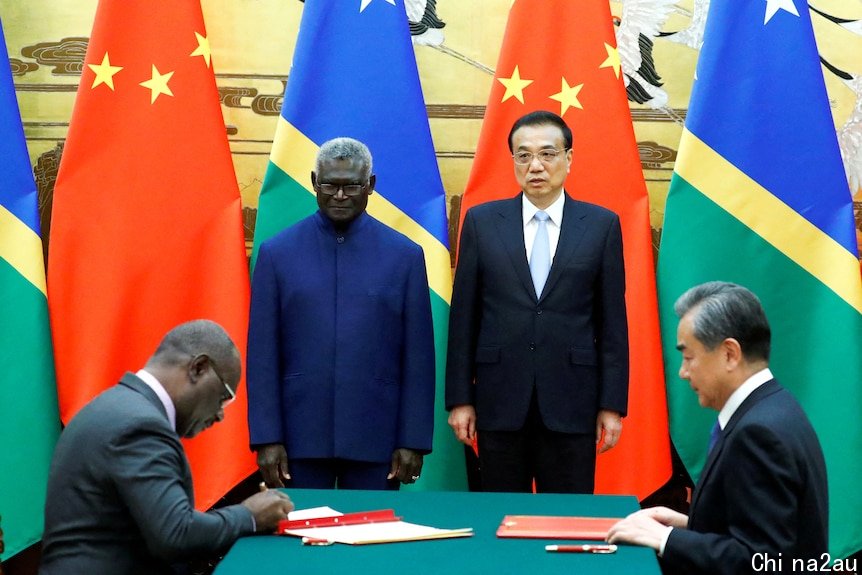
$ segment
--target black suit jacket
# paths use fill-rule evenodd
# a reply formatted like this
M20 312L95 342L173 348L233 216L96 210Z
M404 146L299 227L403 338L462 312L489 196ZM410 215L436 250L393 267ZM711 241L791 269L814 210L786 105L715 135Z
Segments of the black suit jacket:
M522 196L488 203L469 209L463 225L451 307L446 388L446 409L467 403L476 406L478 429L499 431L520 429L525 421L534 387L543 423L551 430L568 433L595 433L596 412L601 408L626 413L628 385L628 348L621 230L618 217L612 211L565 197L560 239L543 293L536 295L528 266L523 234Z
M164 407L154 392L135 375L127 373L119 384L103 392L80 411L63 431L56 447L48 480L41 574L69 574L106 575L171 573L171 564L199 556L209 556L224 550L241 535L253 533L253 514L246 508L238 504L204 514L194 510L190 469L178 435L170 426Z
M667 542L662 562L666 573L741 575L758 571L765 553L774 560L781 557L783 570L770 572L793 573L793 558L820 558L828 549L828 497L825 462L817 436L802 408L789 392L773 380L757 388L737 409L709 456L693 494L688 529L673 529Z

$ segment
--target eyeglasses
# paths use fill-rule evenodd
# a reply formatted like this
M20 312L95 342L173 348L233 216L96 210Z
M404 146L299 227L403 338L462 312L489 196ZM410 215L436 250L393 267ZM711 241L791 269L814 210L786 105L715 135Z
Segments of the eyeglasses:
M222 409L226 408L231 403L236 399L236 394L232 388L226 383L217 370L214 361L210 358L211 367L216 376L223 385L226 391L221 394L221 398L220 400Z
M343 185L322 183L317 185L317 190L321 193L328 196L335 196L339 190L342 190L345 196L354 197L360 195L365 188L367 184L349 184Z
M530 165L536 157L544 164L549 164L554 162L559 155L559 154L567 151L567 149L555 149L544 149L535 154L527 151L521 151L514 154L512 156L516 164L521 165Z

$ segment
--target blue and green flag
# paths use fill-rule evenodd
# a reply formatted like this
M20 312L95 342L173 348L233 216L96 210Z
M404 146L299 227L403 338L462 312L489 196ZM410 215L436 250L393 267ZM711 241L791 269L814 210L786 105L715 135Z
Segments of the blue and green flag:
M445 208L445 196L433 146L403 0L315 0L304 7L290 75L259 202L253 259L261 242L318 209L309 177L320 145L334 137L348 136L364 142L371 150L377 182L376 192L369 197L368 213L421 245L425 254L434 322L437 376L433 453L426 458L419 489L466 489L463 449L447 426L443 398L443 381L451 288L451 269Z
M862 491L859 487L862 465L862 290L850 192L843 169L807 3L801 0L712 0L689 110L667 202L658 267L658 283L665 361L668 366L679 366L673 301L689 287L710 280L727 280L747 286L760 297L772 326L773 346L770 367L778 379L799 399L817 431L827 462L830 508L830 553L841 558L862 548ZM671 367L666 370L672 439L695 480L704 464L709 431L716 414L700 408L694 394Z
M60 431L46 294L45 273L37 203L37 190L31 168L2 29L0 24L0 165L0 375L0 514L5 535L5 557L11 556L41 539L47 477L54 446Z

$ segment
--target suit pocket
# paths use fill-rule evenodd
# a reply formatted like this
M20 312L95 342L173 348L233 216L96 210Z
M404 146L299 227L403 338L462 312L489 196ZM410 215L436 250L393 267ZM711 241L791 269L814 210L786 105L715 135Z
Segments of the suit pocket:
M476 363L499 363L501 354L499 347L481 347L477 347L475 359Z
M572 364L579 365L597 366L597 355L595 350L590 348L570 348L570 360Z

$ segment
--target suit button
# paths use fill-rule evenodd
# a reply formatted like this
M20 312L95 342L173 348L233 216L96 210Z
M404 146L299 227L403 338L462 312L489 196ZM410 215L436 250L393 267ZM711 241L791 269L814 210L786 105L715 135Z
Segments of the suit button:
M538 309L536 313L538 314L536 315L542 315L543 311L544 310Z
M345 239L343 236L338 236L337 239L337 243L341 244L344 243Z
M535 343L533 342L532 341L529 345L529 349L532 351L535 351L536 347Z

